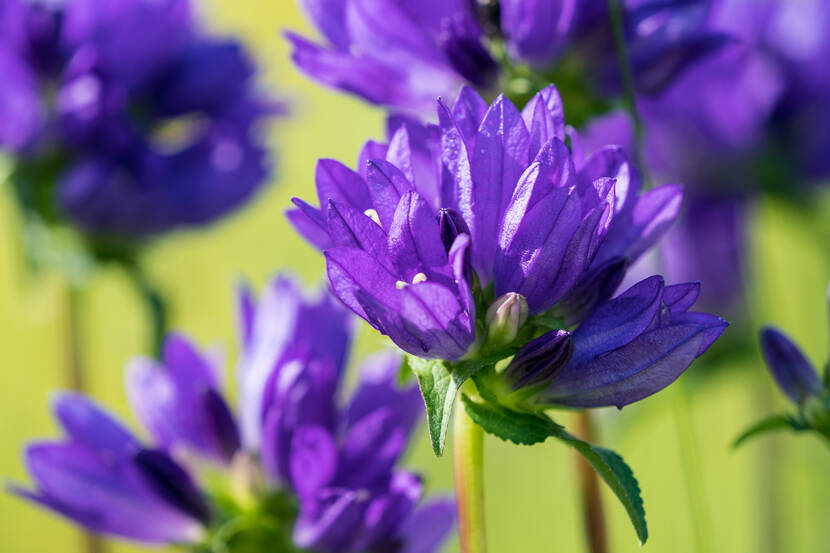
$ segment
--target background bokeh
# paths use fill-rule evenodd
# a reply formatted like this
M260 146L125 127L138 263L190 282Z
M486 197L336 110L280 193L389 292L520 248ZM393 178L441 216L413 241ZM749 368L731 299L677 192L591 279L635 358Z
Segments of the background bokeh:
M708 355L673 387L622 411L611 409L599 411L600 442L620 452L633 468L643 490L650 531L646 552L830 552L830 450L814 437L773 436L732 451L729 442L749 423L785 405L764 369L756 349L735 353L721 349ZM203 344L219 344L226 353L230 385L236 353L231 291L236 280L246 278L258 289L278 270L289 269L313 286L323 271L322 259L295 235L281 215L293 195L310 195L316 158L333 157L352 165L363 139L382 138L383 112L310 83L291 67L281 28L308 29L291 0L210 0L203 4L204 19L218 31L236 34L251 47L265 71L262 84L290 102L292 115L274 126L271 143L278 153L276 178L255 203L205 231L176 234L151 248L147 270L171 299L173 327L185 330ZM31 275L24 266L20 243L21 221L6 186L0 199L0 356L3 374L0 394L0 478L25 482L20 454L22 446L33 437L55 435L47 406L52 390L65 386L67 284L56 274ZM795 337L818 367L828 358L828 325L825 292L830 272L830 196L825 193L815 204L795 206L771 198L758 202L753 212L748 321L736 321L727 334L755 333L762 323L773 321ZM585 549L571 454L557 442L521 449L487 437L485 454L489 543L493 553L579 552ZM131 422L123 387L123 367L130 357L145 350L149 332L141 305L118 268L102 269L82 297L82 338L89 393ZM72 526L6 494L0 494L0 551L20 553L81 552L82 537ZM430 491L450 490L452 480L450 458L434 459L423 428L407 462L423 471ZM604 493L613 552L641 551L624 512L607 489ZM385 343L362 325L354 360ZM137 551L123 544L107 544L106 552Z

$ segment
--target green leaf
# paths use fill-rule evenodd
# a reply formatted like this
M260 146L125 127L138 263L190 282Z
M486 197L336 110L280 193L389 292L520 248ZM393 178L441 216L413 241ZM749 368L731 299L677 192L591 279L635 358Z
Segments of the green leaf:
M561 429L551 435L570 445L580 453L594 468L616 495L623 505L633 525L642 545L646 542L648 534L644 508L639 485L631 470L620 455L610 450L590 444L573 436Z
M526 413L521 413L490 402L477 402L465 394L461 395L467 412L472 420L487 432L503 440L512 442L519 445L531 445L543 442L561 427L547 417Z
M796 422L791 416L778 414L762 419L751 426L740 435L733 443L733 448L737 448L750 439L769 432L785 429L796 430L803 430L804 426Z
M473 374L487 365L487 362L467 361L452 363L442 360L430 360L408 355L408 364L417 377L426 408L428 421L428 425L432 446L435 454L439 456L443 454L449 422L457 393L462 384Z
M545 415L535 415L531 413L521 413L490 402L479 402L462 393L462 400L469 416L487 432L507 441L522 445L531 445L545 441L549 437L554 437L568 444L582 454L609 486L622 503L630 518L641 543L645 543L648 535L645 513L638 483L631 470L620 455L612 451L592 445L573 436Z

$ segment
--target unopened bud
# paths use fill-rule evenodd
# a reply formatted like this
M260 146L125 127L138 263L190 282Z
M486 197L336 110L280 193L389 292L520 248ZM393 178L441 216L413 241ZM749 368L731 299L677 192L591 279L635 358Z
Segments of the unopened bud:
M567 364L573 353L573 341L570 332L563 330L553 330L529 342L519 350L504 373L513 390L536 386L550 382Z
M491 305L486 314L486 320L488 331L488 342L494 345L507 345L515 339L519 330L529 317L529 309L527 301L521 294L510 292L500 297Z

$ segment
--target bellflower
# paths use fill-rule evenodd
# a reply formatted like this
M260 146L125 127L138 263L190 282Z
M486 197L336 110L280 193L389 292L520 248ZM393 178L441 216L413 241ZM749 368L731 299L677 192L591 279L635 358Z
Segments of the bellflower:
M441 146L439 173L414 177L408 127L402 126L391 139L385 157L367 161L364 176L328 159L318 162L317 182L320 210L296 199L299 208L289 214L300 232L325 251L331 287L340 300L407 351L418 356L453 360L464 356L480 335L474 324L477 306L472 293L487 290L497 299L511 293L521 295L531 318L558 306L563 310L596 292L579 286L584 281L591 281L606 263L619 268L621 258L636 259L658 239L675 217L682 196L679 186L667 185L640 195L639 178L620 149L612 146L574 156L565 144L564 111L556 89L550 86L535 96L521 113L503 96L488 106L472 89L464 89L452 109L439 102ZM439 195L422 194L436 182L441 182ZM594 304L609 298L614 288L606 287L606 297L589 300Z
M780 390L796 406L796 411L792 413L776 414L765 418L752 425L736 439L736 446L753 437L774 430L813 431L830 441L830 393L828 393L828 370L830 370L830 360L825 366L823 378L819 376L814 366L795 343L787 336L776 328L768 326L762 329L759 336L761 353L769 371ZM830 288L828 288L828 305L830 305Z
M129 239L162 233L181 226L206 224L245 202L264 181L269 171L263 141L256 129L258 122L274 114L276 105L260 96L252 86L256 70L246 51L234 40L210 37L198 26L188 0L149 2L142 0L56 2L9 0L0 9L0 68L5 76L0 92L0 147L14 155L15 169L11 178L25 208L48 220L64 217L90 235Z
M675 177L686 184L687 200L680 222L667 237L663 251L667 273L674 279L700 279L708 285L702 299L707 306L723 309L740 306L744 284L747 241L747 215L755 198L764 191L798 199L809 193L811 183L822 183L830 173L830 142L826 123L830 118L826 97L830 88L830 74L823 64L830 52L830 41L824 31L830 23L830 7L825 2L811 1L797 3L766 1L751 3L735 0L712 1L705 27L734 36L735 40L679 76L656 98L639 97L638 110L644 129L643 159L650 173L657 178ZM617 112L596 123L599 140L607 140L609 129L618 134L632 133L632 126ZM631 141L623 136L618 143Z
M239 369L241 405L238 421L221 394L217 356L201 352L183 334L168 335L161 360L137 359L128 368L127 389L134 411L153 439L153 448L141 446L127 431L80 396L62 396L55 411L71 439L65 444L36 444L28 449L29 467L38 488L33 493L15 487L15 493L51 508L90 529L149 543L179 543L189 545L235 539L216 532L237 517L244 518L246 531L281 550L341 553L432 552L440 546L452 526L455 506L444 498L421 504L423 489L419 476L396 467L417 421L421 403L417 387L398 385L400 357L388 351L365 360L357 386L348 402L340 403L340 388L351 336L347 314L325 295L308 300L291 280L278 276L257 301L244 286L238 293L241 348ZM184 461L211 476L198 485L183 466Z
M503 408L536 416L549 406L622 406L652 394L673 382L722 332L727 324L714 315L690 311L700 289L695 283L666 286L661 277L649 277L612 300L630 265L655 244L677 215L683 193L678 185L663 185L641 193L639 175L619 146L588 148L575 131L565 125L563 105L555 88L550 85L532 98L522 112L501 95L490 106L473 91L465 87L452 107L438 102L438 123L414 134L414 123L400 125L386 146L368 142L360 156L365 165L355 172L332 160L319 160L316 175L319 209L297 199L288 216L300 233L324 252L331 290L344 304L411 355L408 360L422 387L435 451L441 451L453 398L466 379L472 377L487 410ZM439 161L419 164L424 170L414 172L413 151L431 152ZM507 437L520 443L528 438Z
M562 0L506 0L476 3L460 0L422 2L383 0L302 0L298 2L322 37L322 43L311 41L295 33L286 33L293 47L293 61L302 71L321 83L397 111L429 113L436 97L453 97L464 84L486 93L500 80L524 79L521 67L527 64L543 75L566 73L569 60L579 59L578 66L587 68L579 78L590 80L598 94L607 96L610 87L619 89L612 29L605 0L588 1ZM633 68L639 90L656 94L683 69L720 48L728 39L704 26L709 1L675 2L651 0L624 2L624 38L632 54Z
M195 543L202 538L212 517L210 508L189 473L163 450L146 447L115 419L81 395L65 393L56 397L52 408L66 435L65 440L36 442L26 449L27 467L35 482L34 491L13 487L12 491L22 497L56 512L93 531L150 543Z

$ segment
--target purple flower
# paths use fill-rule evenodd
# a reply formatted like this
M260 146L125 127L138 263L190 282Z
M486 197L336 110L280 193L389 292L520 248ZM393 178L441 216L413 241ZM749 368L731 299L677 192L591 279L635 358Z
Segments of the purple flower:
M462 84L469 82L486 89L497 72L497 66L483 44L481 27L469 2L462 0L397 1L389 0L302 0L301 5L324 39L326 44L321 45L291 32L285 33L294 48L292 59L303 72L326 85L357 95L369 102L393 107L399 110L424 112L432 108L435 97L454 95Z
M732 40L731 35L708 25L713 0L620 0L626 44L637 91L648 96L657 96L675 79L691 66L717 52ZM588 60L601 80L599 84L612 89L621 87L607 0L580 1L572 27L573 41L580 59Z
M238 293L241 344L240 377L241 432L219 389L217 363L177 333L167 337L161 362L138 358L129 367L127 383L133 409L156 443L153 448L142 446L127 430L80 395L60 395L54 410L68 437L63 443L38 443L27 449L27 462L36 486L35 492L13 487L12 492L55 511L92 530L147 542L193 544L209 535L211 542L224 539L217 529L237 524L228 502L238 501L247 528L266 533L271 543L292 542L299 548L329 553L435 552L441 545L454 523L454 503L446 498L422 502L423 491L419 476L396 467L423 408L417 386L399 384L400 355L388 352L368 358L361 368L358 383L347 402L341 402L341 388L351 335L347 313L326 295L308 300L290 278L276 277L257 302L244 286ZM192 461L195 456L213 462L208 483L226 481L221 498L204 495L175 457ZM252 500L263 514L262 525L250 508ZM285 505L275 513L268 511L274 503ZM211 508L216 499L222 508Z
M161 362L147 358L140 358L133 361L127 370L127 390L133 411L158 444L166 448L175 447L184 447L214 462L228 464L240 448L240 439L235 420L219 389L220 369L214 360L202 354L182 335L172 334L165 339Z
M94 531L151 543L196 543L204 536L205 525L211 520L210 510L189 474L163 451L143 447L133 435L118 422L83 396L69 393L57 396L54 402L54 412L66 435L65 440L58 442L37 442L26 448L26 464L35 484L34 491L12 486L11 491L24 498L56 512Z
M476 340L476 312L485 313L492 300L484 301L482 291L492 287L495 299L513 293L523 295L532 318L562 303L565 312L582 305L582 318L599 302L608 299L620 281L616 275L597 276L603 266L625 259L633 261L654 244L676 217L682 194L679 186L666 184L641 195L639 177L619 147L603 147L588 155L573 155L566 145L563 107L556 89L551 85L532 98L522 112L501 95L489 107L472 89L463 89L452 109L439 102L439 127L427 126L423 136L440 136L440 152L428 145L420 149L439 158L439 163L421 164L434 170L414 173L410 126L403 126L394 133L388 148L368 143L364 151L372 149L385 158L370 159L361 175L332 160L320 160L316 177L320 209L295 199L298 208L287 214L298 230L325 253L331 288L342 302L408 352L422 357L455 360L467 354ZM572 132L572 143L579 145L578 137Z
M417 2L384 0L303 0L299 2L324 40L321 45L291 32L286 34L293 47L293 61L302 71L323 84L398 111L428 113L437 97L453 97L465 83L487 92L496 82L501 69L490 52L505 50L508 58L504 65L530 64L539 72L555 71L563 61L574 57L585 71L579 78L589 79L601 96L620 88L613 37L606 1L544 0L503 0L488 7L463 0ZM639 90L656 94L687 67L721 48L727 40L723 33L706 27L709 1L624 1L625 36Z
M539 403L577 407L593 407L614 405L620 408L657 392L670 384L721 335L729 324L718 317L706 313L689 311L699 295L699 284L688 283L666 286L661 277L653 276L642 281L600 307L573 331L573 354L566 366L550 378L547 386L539 392L535 401Z
M187 0L164 0L159 2L83 0L57 4L41 1L9 0L0 11L0 28L13 30L0 36L0 67L7 77L0 89L0 146L18 156L15 177L23 200L32 208L32 198L47 198L46 217L58 213L93 235L115 235L126 238L162 233L181 226L205 224L234 209L250 197L268 175L267 158L256 124L275 113L275 104L260 97L251 86L256 71L248 55L236 41L208 37L199 29Z
M741 305L746 259L747 214L754 199L764 191L797 198L809 191L809 184L822 182L830 174L828 128L830 109L826 100L830 85L830 72L825 68L830 49L830 40L824 31L830 23L830 7L826 2L810 1L795 4L770 0L752 3L735 0L713 0L706 22L707 28L734 36L736 40L678 76L659 97L639 97L638 110L644 126L643 159L652 176L684 181L688 198L686 210L666 240L665 256L667 273L673 280L701 279L707 286L701 300L709 308L734 309ZM626 124L617 113L602 123L597 135L605 142L609 125L624 131ZM623 137L619 143L631 141Z
M345 313L326 296L307 302L289 279L277 278L256 303L244 288L239 297L244 347L239 371L247 444L258 451L264 473L271 483L292 489L299 499L300 509L293 537L297 546L327 552L384 552L390 547L403 547L402 551L434 552L440 545L452 525L455 507L447 500L437 500L418 506L423 491L418 476L395 468L423 408L417 386L398 387L397 381L401 357L387 352L368 359L361 368L361 378L348 404L340 406L338 396L351 332Z
M821 380L812 365L797 346L790 339L777 329L770 327L765 327L760 334L761 349L767 366L779 387L790 400L800 405L813 396L820 397L823 392L823 386Z

